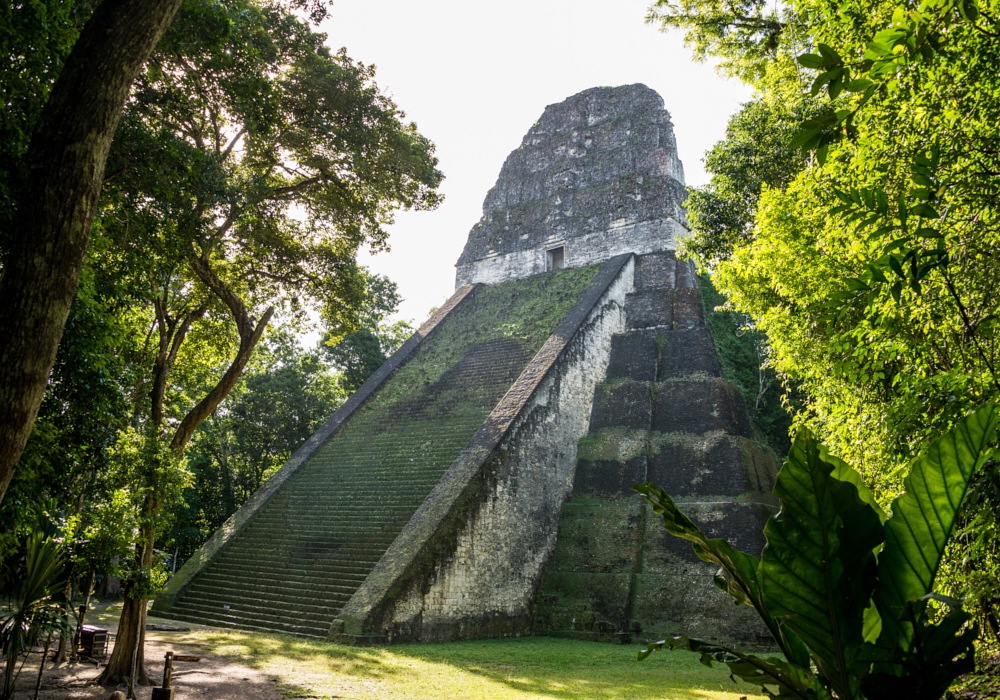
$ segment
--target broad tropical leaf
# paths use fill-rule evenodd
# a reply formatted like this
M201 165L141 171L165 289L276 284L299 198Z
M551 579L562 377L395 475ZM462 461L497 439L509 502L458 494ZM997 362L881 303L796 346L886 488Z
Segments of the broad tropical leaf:
M632 486L651 503L655 512L662 515L665 529L672 534L692 542L695 553L703 560L720 566L726 577L716 577L716 585L727 592L739 603L754 607L787 658L795 662L809 666L808 651L799 639L781 627L769 611L761 593L758 571L759 563L755 557L736 550L723 539L708 539L691 519L678 509L666 491L650 483Z
M878 641L879 647L908 649L914 634L913 623L906 620L907 603L919 600L930 593L962 502L974 474L991 455L991 445L996 437L996 404L991 402L958 423L954 428L934 442L927 451L915 460L904 482L905 491L892 503L892 516L885 525L886 544L878 562L878 581L874 598L882 618L882 631Z
M855 484L832 477L838 465L829 459L811 433L803 428L796 436L785 464L779 472L774 490L781 504L781 511L766 524L764 532L768 543L762 554L760 576L765 603L772 614L795 633L809 648L820 671L830 682L838 697L853 698L859 693L862 666L859 660L864 642L863 631L864 614L875 586L876 560L874 550L883 542L883 528L877 511L862 500Z
M897 700L901 697L914 700L939 700L957 677L975 670L975 655L974 642L978 635L978 626L968 624L972 617L962 609L960 601L933 594L907 605L905 618L913 626L914 636L908 652L898 648L890 650L869 645L866 651L876 664L875 671L861 683L867 700ZM935 625L929 621L932 616L927 610L930 599L946 604L948 611Z
M822 443L819 447L821 459L832 465L833 469L830 475L839 480L851 483L855 486L860 500L873 508L878 515L879 519L883 524L888 519L888 515L876 501L870 489L866 486L860 473L841 459L829 454L828 448Z
M777 689L777 695L765 687L765 691L770 697L797 698L804 700L832 700L832 696L820 680L805 667L772 657L767 658L746 654L696 638L676 636L651 644L639 652L638 660L643 660L655 651L665 648L672 650L687 650L700 654L701 663L712 668L713 662L725 663L729 668L732 675L753 684L771 686Z

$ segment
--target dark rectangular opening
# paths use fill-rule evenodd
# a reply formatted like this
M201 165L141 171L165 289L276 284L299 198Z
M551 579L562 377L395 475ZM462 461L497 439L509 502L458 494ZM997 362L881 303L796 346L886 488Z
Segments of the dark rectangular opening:
M547 271L564 269L565 265L565 246L560 246L547 250Z

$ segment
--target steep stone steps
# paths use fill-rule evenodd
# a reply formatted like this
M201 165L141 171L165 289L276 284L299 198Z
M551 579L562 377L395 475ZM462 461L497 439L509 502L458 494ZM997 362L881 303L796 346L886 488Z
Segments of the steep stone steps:
M515 379L596 274L596 268L578 268L482 288L467 297L387 380L309 458L174 598L170 609L156 614L206 624L325 637L337 615Z

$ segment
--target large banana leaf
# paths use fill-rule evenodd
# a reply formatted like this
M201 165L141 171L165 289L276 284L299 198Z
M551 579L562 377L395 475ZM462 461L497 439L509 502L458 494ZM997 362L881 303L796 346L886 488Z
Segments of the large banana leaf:
M716 585L727 592L740 604L750 605L755 608L783 653L790 661L808 667L809 663L808 651L800 640L780 625L768 609L761 593L758 571L759 562L755 557L736 550L723 539L709 539L700 530L676 505L666 491L648 482L632 487L651 503L655 513L662 515L665 528L672 534L692 542L694 551L704 561L718 565L725 573L725 578L716 577Z
M886 543L878 562L878 583L873 596L882 618L882 629L877 645L883 648L908 650L914 637L914 625L907 619L907 604L920 599L932 592L933 584L962 502L974 474L991 455L991 445L996 439L996 404L991 402L958 423L953 429L934 442L926 452L915 460L904 482L905 492L892 503L892 516L885 524Z
M853 698L859 695L861 673L867 669L860 659L864 643L863 628L864 613L875 587L876 560L874 551L883 541L883 527L877 510L862 500L855 484L831 476L842 467L831 460L811 433L804 429L799 431L791 447L787 461L779 472L774 490L781 504L780 513L766 524L764 532L768 543L762 554L760 572L764 601L770 612L805 643L822 675L828 680L839 698Z
M810 672L807 665L803 667L775 657L765 658L737 651L709 642L695 638L675 636L650 645L639 653L639 661L643 660L655 651L659 651L666 647L671 650L681 649L699 653L701 663L712 668L713 662L725 663L729 668L732 675L754 684L773 687L778 691L776 696L768 687L763 690L771 698L796 698L800 700L832 700L832 696L819 678Z

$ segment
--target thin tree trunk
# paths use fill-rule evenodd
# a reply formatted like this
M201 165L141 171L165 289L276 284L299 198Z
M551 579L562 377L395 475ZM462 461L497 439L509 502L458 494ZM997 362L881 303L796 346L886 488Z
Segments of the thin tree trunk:
M41 656L40 667L36 682L33 700L37 700L40 690L44 670L44 666L51 642L51 632L47 637L45 646Z
M99 683L106 685L129 681L131 685L151 685L144 666L144 645L147 599L130 597L127 590L113 651L106 667L100 676ZM152 566L154 533L151 521L143 529L142 535L143 539L140 561L141 566L148 568ZM152 506L149 498L147 498L147 509Z
M0 425L0 502L5 494L36 417L77 285L102 183L106 158L122 109L132 83L176 12L182 0L104 0L84 27L55 84L33 134L26 158L26 176L19 194L15 232L0 280Z
M67 659L68 643L70 636L62 630L59 635L59 640L57 650L53 660L54 664L64 663ZM65 603L71 614L72 608L72 585L75 563L71 561L68 570L67 582L64 591Z
M208 288L228 306L237 325L241 341L237 355L224 375L205 397L188 412L177 427L170 444L170 448L177 456L183 452L192 434L226 397L240 377L253 351L260 340L274 312L273 307L267 309L255 325L242 301L211 269L206 256L190 260L197 275ZM144 638L146 607L146 599L133 599L127 595L119 625L119 635L109 662L100 678L100 683L107 684L127 678L142 685L148 685L149 681L144 666ZM142 536L141 566L146 568L152 567L153 546L155 539L155 522L159 504L152 490L146 498ZM151 395L151 416L157 432L161 427L163 394L153 391ZM165 386L172 364L170 360L156 365L164 370L156 378ZM171 354L175 356L184 336L179 333L170 344ZM195 310L189 318L193 320L203 314L204 310ZM159 322L163 323L165 316L158 313ZM161 337L161 349L168 345Z
M85 619L92 593L95 585L96 571L92 566L91 569L86 589L84 592L84 601L81 607L73 647L71 654L71 660L76 663L78 656L78 651L83 627L85 623Z

